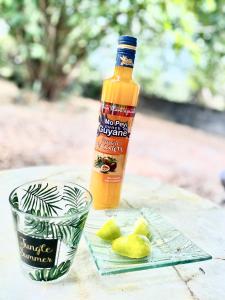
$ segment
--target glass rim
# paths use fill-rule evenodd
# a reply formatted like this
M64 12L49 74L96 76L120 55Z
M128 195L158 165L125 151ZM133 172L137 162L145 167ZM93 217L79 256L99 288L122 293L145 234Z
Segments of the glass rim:
M89 211L93 199L92 195L88 189L74 182L61 180L49 180L44 178L42 179L36 179L22 184L14 188L10 194L9 195L9 201L12 211L19 213L34 219L48 220L52 219L56 220L63 219L70 219L76 216L80 216ZM11 203L12 197L12 196L15 192L18 189L28 184L38 182L45 182L43 181L50 182L65 183L72 184L79 187L80 188L86 192L88 193L89 199L87 207L80 212L73 213L69 215L57 216L42 216L32 215L31 213L22 211L21 209L17 208L14 207L12 201Z

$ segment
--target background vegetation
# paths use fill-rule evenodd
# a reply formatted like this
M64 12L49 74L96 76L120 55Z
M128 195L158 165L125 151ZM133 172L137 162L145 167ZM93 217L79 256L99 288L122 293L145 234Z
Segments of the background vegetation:
M225 108L225 90L224 86L225 78L225 20L224 16L225 4L223 0L171 0L167 1L157 0L97 0L93 1L89 0L0 0L0 76L8 78L16 82L19 86L31 88L48 100L53 100L64 90L74 89L81 93L94 97L103 77L109 74L113 67L118 35L123 34L131 34L138 37L139 45L137 60L136 77L142 85L142 89L145 94L153 94L170 100L196 102L221 110Z

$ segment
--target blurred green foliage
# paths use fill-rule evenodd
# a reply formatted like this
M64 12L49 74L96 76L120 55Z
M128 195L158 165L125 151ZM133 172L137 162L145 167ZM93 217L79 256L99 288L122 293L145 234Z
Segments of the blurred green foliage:
M139 63L144 66L139 73L138 77L146 93L160 93L161 88L156 79L160 80L163 73L169 67L164 54L166 49L173 53L175 59L184 49L189 56L191 63L188 80L190 90L188 96L192 100L201 98L202 90L207 89L212 94L224 96L225 92L223 87L225 80L224 70L225 64L225 20L224 16L225 10L225 2L221 0L170 0L166 1L158 0L94 0L7 0L0 0L0 20L6 27L6 33L0 36L0 75L13 79L21 86L27 86L31 87L47 99L52 99L71 82L76 72L94 50L100 46L103 38L108 35L131 34L138 36L144 46L139 55ZM147 58L151 50L159 53L159 66L153 68L154 72L150 72L148 65Z

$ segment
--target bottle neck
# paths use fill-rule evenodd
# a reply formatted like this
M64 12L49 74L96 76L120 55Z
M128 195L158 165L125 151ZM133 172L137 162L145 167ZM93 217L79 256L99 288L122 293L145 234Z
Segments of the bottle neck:
M132 79L133 68L121 66L117 66L116 64L114 71L114 77L122 79L126 79L127 80Z
M116 62L115 66L114 77L115 77L127 80L132 79L132 75L136 51L135 50L136 48L132 46L128 45L119 45L117 49Z

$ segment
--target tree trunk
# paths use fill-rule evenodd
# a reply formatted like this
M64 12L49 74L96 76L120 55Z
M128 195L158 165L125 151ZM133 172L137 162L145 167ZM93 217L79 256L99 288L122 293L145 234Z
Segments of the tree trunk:
M59 77L61 78L57 78L57 76L53 76L50 78L45 78L42 82L41 92L41 96L48 101L54 101L59 94L59 92L63 90L67 85L67 75L63 76Z

